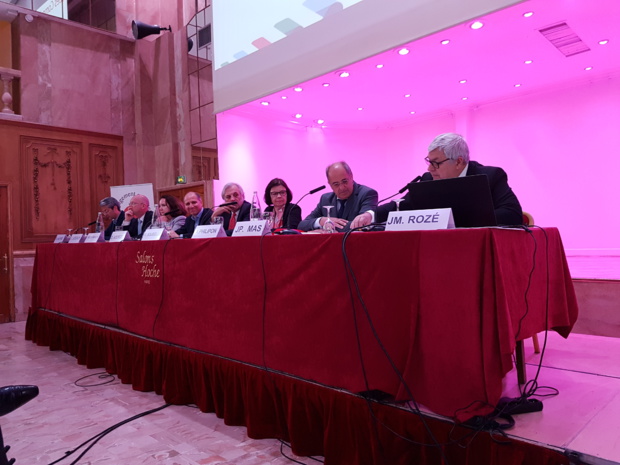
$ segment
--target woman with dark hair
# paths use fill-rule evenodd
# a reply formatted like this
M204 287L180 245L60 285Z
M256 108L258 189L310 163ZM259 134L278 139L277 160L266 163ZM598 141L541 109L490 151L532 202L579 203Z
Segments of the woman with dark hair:
M296 229L301 220L301 207L291 204L293 195L285 181L279 178L275 178L268 183L265 190L264 199L268 206L264 212L274 212L274 216L273 229L283 228L292 229Z
M158 227L162 227L169 231L176 231L184 225L186 220L186 211L184 206L181 201L174 196L170 195L161 195L158 205L159 212Z

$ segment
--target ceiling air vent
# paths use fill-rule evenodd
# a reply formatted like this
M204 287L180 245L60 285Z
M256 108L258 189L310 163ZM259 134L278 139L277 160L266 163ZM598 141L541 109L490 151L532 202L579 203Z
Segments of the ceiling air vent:
M563 54L568 57L591 50L570 27L564 22L553 25L538 30L554 46Z

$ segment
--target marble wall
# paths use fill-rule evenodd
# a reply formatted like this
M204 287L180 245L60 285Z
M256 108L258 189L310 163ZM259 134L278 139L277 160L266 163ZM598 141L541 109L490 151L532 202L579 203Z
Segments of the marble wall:
M14 282L15 308L15 321L26 321L28 313L32 300L31 291L30 293L34 263L34 253L21 253L14 256L13 264Z

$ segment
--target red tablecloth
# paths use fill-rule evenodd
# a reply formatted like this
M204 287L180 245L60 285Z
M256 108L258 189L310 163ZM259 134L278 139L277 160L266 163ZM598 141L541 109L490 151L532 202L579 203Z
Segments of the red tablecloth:
M578 315L577 305L559 233L553 227L531 233L519 230L483 229L414 232L352 233L345 248L369 317L360 304L351 275L347 275L342 252L343 234L317 235L91 244L47 244L38 246L33 283L33 309L44 308L161 341L288 373L309 380L357 392L375 388L406 400L411 397L438 413L463 419L488 412L500 397L504 375L511 369L515 342L549 328L567 337Z

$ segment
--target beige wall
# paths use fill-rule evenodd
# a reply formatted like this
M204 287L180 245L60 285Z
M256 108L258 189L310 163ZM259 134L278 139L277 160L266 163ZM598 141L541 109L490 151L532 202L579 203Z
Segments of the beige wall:
M4 21L0 21L0 67L8 68L12 68L11 41L11 30L10 23Z

